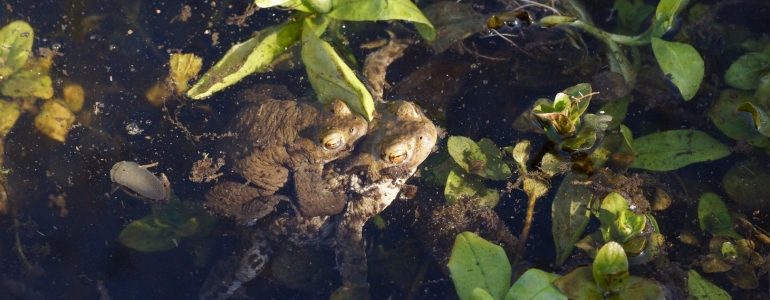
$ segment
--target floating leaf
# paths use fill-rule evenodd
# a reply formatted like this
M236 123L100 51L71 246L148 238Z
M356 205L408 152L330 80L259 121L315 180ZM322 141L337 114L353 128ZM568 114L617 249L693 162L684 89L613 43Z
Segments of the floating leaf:
M490 207L495 207L499 200L499 194L494 190L485 187L482 178L466 172L459 166L455 166L455 168L450 171L446 182L444 194L448 205L451 205L465 198L472 198L477 197L482 198L478 205L484 205Z
M742 139L755 146L763 148L770 147L770 139L760 133L750 125L751 122L745 119L745 115L736 113L736 107L741 103L756 100L749 92L731 89L728 90L722 91L719 97L708 111L708 115L712 121L724 134L733 139Z
M298 13L291 16L288 21L280 25L269 27L262 30L254 37L244 42L232 46L225 55L194 84L187 92L187 96L193 99L199 100L210 96L214 93L227 87L237 82L246 76L256 72L266 72L274 58L300 39L302 24L306 15Z
M409 0L332 0L332 10L327 13L326 16L336 19L348 21L375 21L398 20L414 22L417 30L424 39L430 41L435 39L436 35L435 30L431 24L413 2Z
M688 273L687 283L690 296L689 299L704 300L728 300L732 299L728 293L722 289L707 280L703 279L696 270L689 270Z
M553 285L553 281L561 277L560 275L546 272L534 268L526 271L513 285L506 294L505 300L546 299L569 299L561 292Z
M573 184L573 181L587 180L586 176L574 173L570 173L565 176L556 192L552 205L552 234L556 248L557 259L556 262L560 265L569 257L573 250L575 244L583 233L590 219L590 212L587 208L589 202L593 194L583 186Z
M316 93L319 101L326 103L338 99L346 103L350 109L362 115L368 120L372 121L374 110L374 99L364 84L355 73L336 52L330 44L320 39L313 30L314 26L309 18L305 23L302 35L303 46L301 52L302 59L306 67L310 82Z
M722 180L722 185L729 198L747 208L756 209L770 207L770 189L766 188L770 180L770 170L756 159L750 159L737 163L726 172Z
M703 60L696 50L690 45L682 43L665 41L652 36L651 41L654 54L663 72L677 87L685 100L689 100L693 98L697 92L703 78L705 69Z
M470 232L464 232L457 235L448 265L459 299L472 299L473 289L480 288L485 290L495 299L503 299L510 286L511 268L505 253L502 248L487 241Z
M598 252L593 264L592 269L593 278L603 291L616 292L625 288L629 276L628 267L628 261L624 250L622 246L615 242L607 242Z
M750 102L743 102L736 107L736 110L740 112L744 112L748 113L751 117L752 124L753 124L755 129L759 131L762 135L766 137L770 137L770 117L765 111L765 110L757 106Z
M725 74L725 82L732 87L745 90L753 90L757 88L762 77L770 73L770 54L759 52L752 52L738 58L728 69Z
M693 130L669 130L671 131L660 132L640 137L634 141L633 147L637 154L635 161L629 166L632 168L639 168L654 171L669 171L677 169L693 163L710 161L722 158L730 154L730 149L704 132Z
M30 55L34 38L34 32L29 24L20 20L12 22L0 29L0 77L6 78L13 73L22 68Z
M700 198L698 206L698 218L700 222L701 229L707 231L716 236L720 236L729 237L737 239L743 239L733 228L733 223L728 212L727 208L718 195L711 193L705 193Z

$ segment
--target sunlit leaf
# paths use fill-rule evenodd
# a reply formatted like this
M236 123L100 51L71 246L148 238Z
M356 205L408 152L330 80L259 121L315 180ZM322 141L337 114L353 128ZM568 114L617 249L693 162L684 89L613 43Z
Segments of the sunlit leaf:
M288 21L280 25L268 27L262 30L254 37L244 42L232 46L224 56L195 83L187 92L187 96L197 100L205 98L239 81L246 76L258 72L264 72L269 70L270 64L277 56L300 39L300 34L305 15L298 13L291 16Z
M698 217L701 229L707 231L716 236L723 236L738 239L742 238L733 228L733 223L728 212L727 208L718 195L711 193L705 193L700 198L698 206Z
M684 100L689 100L693 98L697 92L699 88L705 72L704 62L699 54L692 46L682 43L665 41L655 37L651 37L651 43L654 54L663 72L678 88Z
M693 130L669 130L671 131L660 132L640 137L634 140L633 147L637 154L636 158L630 166L632 168L638 168L656 171L669 171L677 169L693 163L710 161L722 158L730 154L730 149L704 132Z
M523 274L519 278L508 291L504 300L517 300L540 299L569 299L553 285L553 281L561 277L560 275L546 272L534 268L528 270Z
M741 103L756 100L750 93L738 90L730 89L721 92L719 97L707 113L712 121L723 133L729 137L737 140L742 139L752 145L763 148L770 147L770 139L760 133L750 124L751 122L744 117L749 114L740 114L736 113L737 106Z
M603 198L599 212L599 219L601 223L600 231L605 242L613 241L613 233L616 229L616 220L620 217L622 212L628 211L630 207L627 200L621 195L616 192L612 192Z
M481 288L474 288L471 294L471 299L474 300L495 300L487 291Z
M450 171L445 186L444 194L447 204L451 205L463 199L473 198L477 197L480 198L479 205L495 207L499 200L499 194L495 190L487 188L484 185L481 177L466 172L459 166L455 166L455 168Z
M325 15L333 18L348 21L375 21L398 20L414 22L417 30L424 39L430 41L435 39L436 35L435 30L431 24L413 2L409 0L332 0L332 10Z
M467 137L453 136L448 139L447 145L449 153L461 167L469 173L496 180L503 180L509 178L511 174L510 168L502 160L502 153L491 140L485 138L476 143Z
M482 175L483 177L495 180L503 180L508 179L511 175L511 171L507 164L502 161L502 153L498 147L490 139L482 138L477 144L486 157L486 162L482 171Z
M770 54L759 52L753 52L742 56L732 63L725 74L725 82L732 87L745 90L753 90L757 88L760 82L760 78L770 73Z
M39 58L37 59L29 59L22 68L11 74L7 80L0 82L0 93L10 97L33 97L45 99L51 99L54 93L52 85L52 81L48 74L48 69L51 61L46 58Z
M336 52L330 44L322 40L313 30L314 26L309 18L305 23L302 35L303 46L301 52L302 60L306 67L310 83L315 91L319 101L324 103L339 99L346 103L350 109L362 115L369 121L373 120L374 110L374 100L370 92L356 74Z
M556 192L552 205L552 234L556 248L557 259L556 262L560 265L570 256L574 248L575 243L579 240L585 229L590 218L590 212L587 208L589 202L593 194L582 185L576 185L571 182L578 180L587 180L586 176L574 173L570 173L565 176Z
M188 81L193 78L197 77L202 67L202 59L194 54L190 53L185 54L181 53L173 53L169 61L171 75L177 94L181 95L189 89Z
M472 299L473 289L480 288L485 290L495 299L503 299L510 286L511 268L505 253L502 248L487 241L470 232L464 232L457 235L448 265L455 288L460 299Z
M688 299L699 300L727 300L731 299L728 293L722 289L707 280L703 279L696 271L691 269L688 272L687 284L690 296Z
M30 25L24 21L18 20L12 22L0 29L0 77L6 77L22 68L30 55L34 38L34 32Z
M625 252L620 244L613 242L608 242L598 251L592 267L593 278L604 291L615 292L619 291L625 288L629 276L628 267L628 261Z

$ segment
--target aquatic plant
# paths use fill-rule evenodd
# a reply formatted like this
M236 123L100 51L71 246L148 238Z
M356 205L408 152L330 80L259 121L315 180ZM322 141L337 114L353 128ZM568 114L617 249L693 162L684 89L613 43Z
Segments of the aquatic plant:
M336 99L341 99L354 111L363 115L369 120L373 118L374 100L363 82L356 77L356 72L351 68L330 44L320 38L330 25L342 21L363 21L402 20L414 22L417 30L427 41L435 38L435 29L412 2L407 0L356 0L352 1L332 0L319 0L311 1L291 0L281 1L254 1L260 7L279 7L298 10L282 24L263 29L254 37L246 41L235 45L209 70L187 92L188 98L201 99L237 82L249 74L269 71L274 60L289 48L301 41L301 58L306 67L309 80L320 102L326 102Z

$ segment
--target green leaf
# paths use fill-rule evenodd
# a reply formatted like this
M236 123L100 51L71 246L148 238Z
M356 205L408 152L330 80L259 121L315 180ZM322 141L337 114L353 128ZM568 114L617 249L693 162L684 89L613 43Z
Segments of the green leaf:
M688 277L687 282L689 293L688 299L693 300L729 300L733 298L725 291L707 280L703 279L696 270L688 270Z
M482 199L478 204L494 208L499 200L499 194L495 190L487 188L484 186L482 178L475 175L469 174L459 166L455 166L449 173L446 183L444 194L448 205L452 205L458 201L468 198L478 197Z
M484 138L477 143L466 137L458 136L453 136L448 139L447 144L449 153L459 165L469 173L495 180L503 180L511 177L511 170L502 160L502 153L491 140Z
M578 180L587 180L586 176L573 173L568 173L562 181L554 197L552 204L552 234L556 249L557 259L556 261L559 266L570 256L574 248L575 243L579 240L585 229L590 219L590 212L587 207L590 200L593 194L582 185L576 185L571 182Z
M608 102L601 106L599 110L600 113L612 116L612 119L609 124L609 129L617 128L622 122L625 119L630 101L630 96L626 96L614 101Z
M683 9L686 7L689 0L661 0L656 8L655 15L653 19L653 28L655 28L654 36L659 37L663 35L666 31L674 26L675 22L675 18L679 13Z
M435 27L437 31L442 33L427 44L433 49L434 54L439 54L466 37L481 31L485 28L484 17L473 9L471 3L458 3L453 1L451 2L438 2L423 8L423 12L425 16Z
M592 89L591 85L587 83L581 83L566 89L561 93L569 95L569 110L568 114L573 121L573 123L578 121L590 104Z
M155 252L173 249L176 245L175 241L178 241L182 238L177 234L175 229L161 223L151 214L139 220L133 222L126 226L121 232L119 236L119 241L127 247L144 252Z
M746 208L755 209L762 209L770 207L770 191L767 187L768 182L770 182L770 170L766 165L755 158L752 158L747 160L737 163L726 172L722 180L722 185L729 198Z
M604 291L615 292L623 290L629 277L628 266L628 261L624 250L620 244L611 241L604 245L598 252L593 264L592 269L593 277L599 287Z
M755 146L763 148L770 147L770 139L757 131L744 117L745 115L736 113L736 107L741 103L756 100L750 93L738 90L730 89L721 92L719 97L707 113L714 124L727 136L735 140L742 139Z
M495 300L487 291L481 288L474 288L471 294L471 299L474 300Z
M316 93L319 101L324 103L339 99L346 103L350 109L362 115L369 121L373 120L374 108L374 100L371 94L355 72L345 62L336 52L330 44L320 39L313 30L314 26L310 19L307 19L304 26L302 36L303 47L301 53L302 60L306 67L310 82Z
M513 147L505 147L511 154L519 169L520 174L524 174L528 173L527 168L527 163L529 159L529 153L531 149L530 142L529 140L524 140L519 142Z
M665 41L652 36L651 40L652 48L659 65L666 76L670 76L670 80L676 85L684 99L689 100L693 98L697 92L703 78L705 69L703 60L696 50L688 44Z
M659 299L661 300L666 299L666 295L660 285L654 281L633 276L630 276L624 289L618 294L616 298L609 298L612 299L627 299L631 300L640 299Z
M628 211L630 207L627 200L621 195L616 192L612 192L603 198L599 212L599 219L601 223L600 231L605 242L612 241L614 237L613 232L616 231L616 220L620 217L622 212Z
M618 17L620 26L629 29L633 32L637 32L640 26L645 19L655 8L653 6L645 4L643 0L635 0L631 1L627 0L615 0L614 4L614 8L618 13Z
M757 88L760 82L760 78L770 73L770 55L759 52L753 52L742 56L729 67L725 74L725 82L732 87L745 90L753 90Z
M704 132L693 130L672 130L668 131L655 133L637 138L634 142L633 147L637 154L635 161L629 166L632 168L639 168L654 171L669 171L677 169L693 163L710 161L722 158L730 154L730 149Z
M29 57L34 39L34 32L30 25L24 21L18 20L12 22L0 29L0 77L6 77L22 68Z
M0 138L4 137L13 127L21 114L21 110L19 104L15 102L0 100Z
M31 70L26 68L19 70L11 75L7 80L0 83L0 93L6 96L13 97L33 97L45 99L49 99L52 98L54 93L50 76L45 73L41 73L36 70Z
M464 232L457 235L449 262L448 267L458 295L461 300L472 299L473 290L478 287L485 290L495 299L503 299L510 286L511 268L505 253L502 248L487 241L470 232Z
M244 42L232 46L225 55L194 84L187 92L188 97L198 100L211 96L212 94L233 84L250 74L269 71L271 62L277 56L299 40L303 22L307 15L300 13L296 13L283 24L266 28L260 31L258 35Z
M736 107L736 110L740 112L745 112L749 114L751 118L750 118L755 129L761 134L766 137L770 137L770 124L767 123L770 122L770 117L765 111L765 110L757 106L750 102L743 102Z
M738 239L744 238L734 231L733 224L726 206L719 196L713 193L705 193L700 198L698 206L698 218L700 222L701 229L709 232L715 236L723 236Z
M593 278L591 267L580 267L573 270L564 276L555 280L554 285L571 299L589 299L593 300L604 299L603 294L599 289Z
M419 9L409 0L332 0L332 10L325 15L339 20L352 21L375 21L398 20L414 22L415 26L422 37L426 40L430 41L435 39L436 35L434 27L425 17Z
M546 272L534 268L526 271L513 285L508 291L504 300L548 299L568 299L566 295L559 291L553 284L555 280L561 277L560 275Z

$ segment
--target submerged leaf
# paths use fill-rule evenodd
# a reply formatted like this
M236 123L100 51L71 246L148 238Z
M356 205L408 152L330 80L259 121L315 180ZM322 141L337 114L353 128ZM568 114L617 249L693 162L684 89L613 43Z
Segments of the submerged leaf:
M733 139L743 139L753 146L764 148L770 147L770 139L760 133L750 125L751 122L745 119L745 114L740 114L736 112L736 108L740 103L756 100L750 93L738 90L730 89L721 92L719 97L708 111L708 115L712 121L724 134Z
M356 74L335 51L330 44L322 40L313 30L314 26L309 18L305 23L302 34L303 46L301 52L302 59L306 67L310 82L316 93L319 101L324 103L339 99L346 103L350 109L362 115L369 121L373 120L374 110L374 100L370 92Z
M748 113L751 117L752 124L753 124L755 129L759 131L762 135L766 137L770 137L770 124L768 124L770 121L770 117L765 110L757 106L750 102L743 102L736 107L736 110L740 112L744 112Z
M20 107L18 103L0 100L0 138L4 137L13 127L18 119L21 113Z
M565 176L556 192L552 205L552 234L556 248L557 259L556 262L560 265L570 256L574 248L575 243L579 240L585 229L590 219L590 212L587 206L593 194L582 185L573 184L573 181L580 180L587 180L586 176L574 173L570 173Z
M703 300L727 300L731 299L728 293L722 289L707 280L703 279L696 270L689 270L688 273L687 283L690 296L690 299Z
M555 280L554 285L571 299L604 299L603 294L599 289L592 275L592 267L579 267L571 271L562 277Z
M188 81L193 78L197 77L202 65L202 59L194 54L190 53L185 54L181 53L173 53L169 62L171 75L177 94L181 95L189 89Z
M636 158L630 166L632 168L639 168L654 171L669 171L677 169L693 163L710 161L725 157L730 154L730 149L726 146L707 134L703 132L695 130L669 130L671 131L660 132L640 137L634 140L633 147L637 154Z
M447 145L449 153L459 165L469 173L495 180L503 180L511 177L511 170L502 160L502 153L491 140L485 138L476 143L467 137L457 136L453 136L448 139Z
M652 36L651 41L654 54L663 72L676 85L684 99L689 100L693 98L698 90L704 75L705 69L703 60L696 50L688 44L666 41Z
M152 215L148 215L139 220L134 221L125 227L121 232L119 236L119 241L127 247L144 252L155 252L173 249L176 245L175 241L179 241L180 237L174 228L160 222Z
M485 290L495 299L503 299L510 286L511 268L504 250L497 246L470 232L463 232L456 237L448 265L455 288L460 299L472 299L473 289L480 288Z
M770 189L767 188L770 181L770 171L765 165L755 158L737 163L726 172L722 180L722 185L725 191L730 198L742 206L753 209L757 209L770 207Z
M442 33L433 40L428 43L433 50L435 54L441 53L452 45L465 38L484 29L484 16L474 10L471 3L459 3L453 2L438 2L423 8L422 10L427 19L435 26L436 30Z
M0 29L0 77L5 78L22 68L30 55L34 38L34 32L29 24L22 20L18 20L12 22Z
M398 20L414 22L417 30L424 39L430 41L435 39L436 33L432 25L425 17L416 5L409 0L332 0L332 9L325 15L335 19L347 21L375 21Z
M757 88L760 82L760 78L770 73L770 54L759 52L753 52L742 56L729 67L725 74L725 82L732 87L745 90L753 90Z
M194 84L187 92L187 96L195 100L199 100L210 96L214 93L236 83L246 76L256 72L263 72L268 71L270 64L278 54L283 52L300 39L300 34L305 15L298 13L290 17L288 21L280 25L268 27L260 31L258 35L244 42L232 46L225 55Z
M733 228L733 224L726 206L719 196L713 193L705 193L700 198L698 206L698 217L701 229L709 232L715 236L720 236L729 237L737 239L743 239Z
M478 205L484 205L490 207L495 207L499 200L499 194L495 190L487 188L484 186L482 178L466 172L459 166L455 166L455 168L450 171L446 182L444 194L448 205L451 205L463 199L477 197L482 198Z

